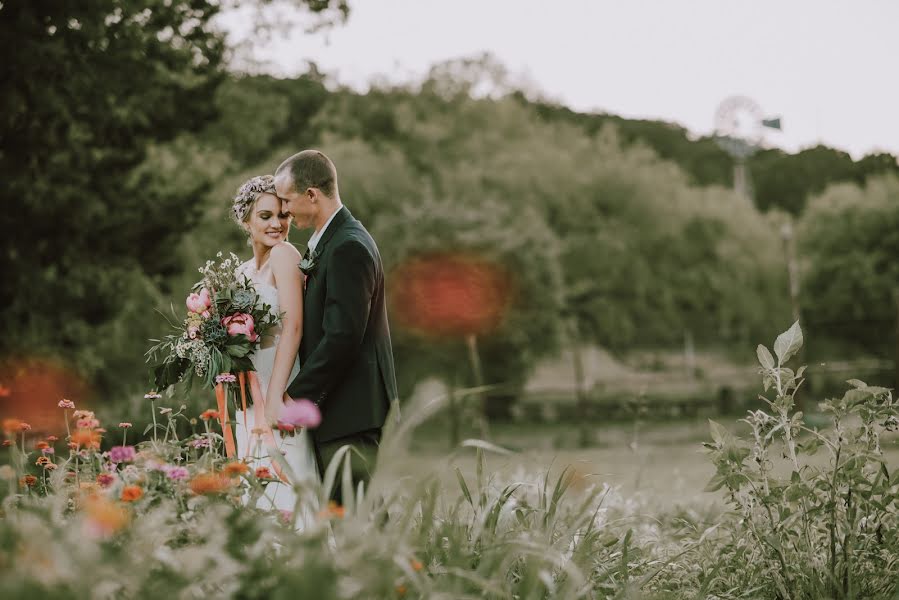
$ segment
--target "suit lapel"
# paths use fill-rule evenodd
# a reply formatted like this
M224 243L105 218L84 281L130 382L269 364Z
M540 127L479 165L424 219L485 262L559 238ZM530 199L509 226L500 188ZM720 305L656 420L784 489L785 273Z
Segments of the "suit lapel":
M338 230L342 227L345 222L349 221L353 217L345 206L342 206L324 232L321 238L315 248L315 254L321 256L325 246Z

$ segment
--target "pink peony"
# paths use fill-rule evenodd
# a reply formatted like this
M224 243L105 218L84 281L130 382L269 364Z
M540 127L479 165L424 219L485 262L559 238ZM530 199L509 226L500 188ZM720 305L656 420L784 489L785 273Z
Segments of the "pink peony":
M321 422L321 413L318 407L313 403L306 399L295 400L290 400L283 403L278 419L279 423L292 425L297 427L316 428Z
M257 341L258 336L254 330L255 324L252 315L245 313L236 313L222 319L222 324L227 330L229 336L246 335L251 342Z
M191 293L186 300L186 305L189 311L194 313L201 314L211 307L211 300L209 292L206 288L203 288L199 294L195 293Z

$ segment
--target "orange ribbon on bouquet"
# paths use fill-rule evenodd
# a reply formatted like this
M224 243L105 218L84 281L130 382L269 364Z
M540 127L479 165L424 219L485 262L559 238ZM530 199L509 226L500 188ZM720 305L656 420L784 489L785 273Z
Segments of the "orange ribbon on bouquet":
M216 384L215 390L218 410L221 419L225 448L227 457L231 458L236 455L236 447L233 433L230 426L229 413L226 401L226 389L224 383L221 382Z
M272 429L267 420L265 413L266 400L262 392L256 371L237 372L242 408L245 416L244 425L247 442L247 450L244 459L248 456L252 445L249 431L247 431L247 404L246 391L248 382L253 405L255 426L254 431L261 430L261 437L270 452L279 452ZM235 458L237 453L233 435L230 424L224 384L220 383L216 385L216 396L220 415L222 415L222 422L226 454L228 458ZM280 480L289 484L288 479L275 459L271 459L271 466Z

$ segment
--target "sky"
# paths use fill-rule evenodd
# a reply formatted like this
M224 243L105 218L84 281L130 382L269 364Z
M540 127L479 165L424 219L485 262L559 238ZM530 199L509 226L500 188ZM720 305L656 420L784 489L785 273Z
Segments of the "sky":
M848 151L856 158L874 151L887 151L899 155L899 0L553 0L351 0L349 21L323 32L308 34L298 25L266 41L257 41L248 52L272 74L289 77L305 71L310 60L340 83L364 92L373 79L401 82L420 80L434 63L489 52L514 74L534 83L545 96L576 110L614 113L631 118L657 119L679 123L696 136L713 133L716 107L733 94L751 97L767 116L781 116L784 131L766 130L765 144L792 151L822 143ZM241 8L223 16L220 22L235 42L251 36L249 12ZM269 14L284 23L289 22L275 5Z

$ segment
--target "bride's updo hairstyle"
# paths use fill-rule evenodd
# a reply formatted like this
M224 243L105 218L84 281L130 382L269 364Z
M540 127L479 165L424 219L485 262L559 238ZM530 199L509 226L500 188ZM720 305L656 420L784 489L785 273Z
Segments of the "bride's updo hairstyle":
M231 219L240 226L248 222L249 217L256 202L260 195L264 193L276 194L274 183L274 179L272 175L261 175L252 178L242 184L232 201L231 214Z

